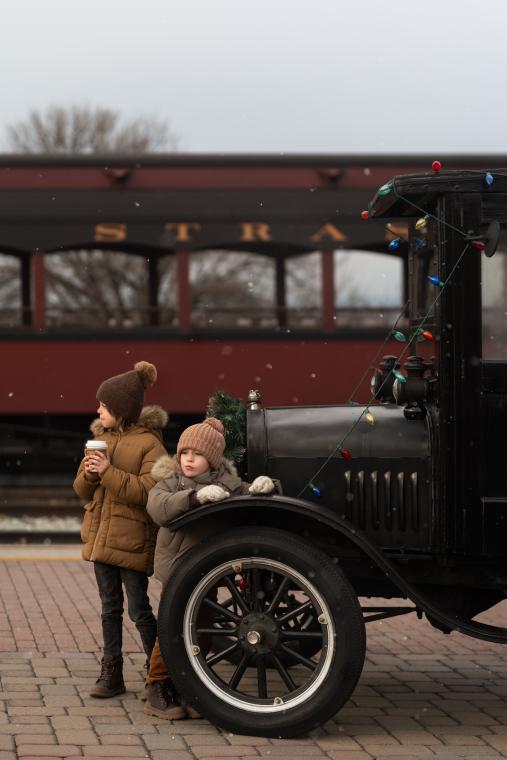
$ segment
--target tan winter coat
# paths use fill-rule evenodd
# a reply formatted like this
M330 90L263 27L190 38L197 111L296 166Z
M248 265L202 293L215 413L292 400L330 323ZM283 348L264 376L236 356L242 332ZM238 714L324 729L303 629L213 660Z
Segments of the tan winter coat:
M167 414L160 406L148 406L143 409L136 425L128 427L123 433L105 430L98 419L93 422L90 428L96 439L107 441L111 464L103 473L99 481L93 482L86 480L82 461L73 485L77 494L87 502L81 530L81 537L84 543L82 559L101 562L152 574L157 528L146 511L148 493L155 483L151 471L155 462L166 453L162 440L161 429L167 424Z
M241 480L232 461L224 459L219 469L191 479L183 475L176 457L164 456L156 463L152 470L153 477L159 481L150 492L148 499L147 510L154 522L161 526L157 538L155 557L155 577L165 584L175 561L190 548L201 541L212 532L217 532L227 526L215 517L212 524L206 518L179 531L172 531L166 526L173 520L200 505L195 498L195 493L206 485L213 484L219 485L229 492L232 497L248 494L249 484Z

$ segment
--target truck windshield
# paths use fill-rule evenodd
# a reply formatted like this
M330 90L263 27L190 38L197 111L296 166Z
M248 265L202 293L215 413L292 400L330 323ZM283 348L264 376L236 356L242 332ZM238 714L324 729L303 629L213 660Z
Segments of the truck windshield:
M482 351L483 359L498 360L507 360L507 229L502 227L499 244L496 252L492 258L482 257L481 261L482 271L481 281L482 301Z
M424 319L426 325L431 326L434 321L435 308L433 304L435 297L435 287L429 283L428 277L438 275L436 249L434 243L435 231L429 223L423 234L418 232L412 240L409 258L409 274L411 309L411 320L416 323Z

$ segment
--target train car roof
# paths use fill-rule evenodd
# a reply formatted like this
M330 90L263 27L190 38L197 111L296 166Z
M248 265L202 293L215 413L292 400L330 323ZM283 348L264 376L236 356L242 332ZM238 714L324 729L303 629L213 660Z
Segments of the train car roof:
M70 154L66 153L50 154L0 154L0 167L35 166L87 166L112 167L116 166L136 168L158 166L240 166L328 166L333 165L341 167L354 166L413 166L430 167L434 156L429 155L404 153L396 154L369 154L355 153L343 154L311 153L307 154L299 153L281 153L165 153L125 154L115 153L93 154ZM440 157L445 166L463 167L502 166L507 165L507 154L451 154Z

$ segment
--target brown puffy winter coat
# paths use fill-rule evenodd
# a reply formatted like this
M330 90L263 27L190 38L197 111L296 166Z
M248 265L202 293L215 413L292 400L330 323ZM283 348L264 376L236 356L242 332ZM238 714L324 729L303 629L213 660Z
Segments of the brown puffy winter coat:
M148 513L157 525L161 526L157 538L155 557L155 577L165 584L175 561L190 548L201 541L212 532L217 532L226 527L214 516L212 525L207 519L199 520L197 524L192 524L179 531L173 531L166 526L173 520L199 505L195 498L195 493L206 485L213 484L221 486L233 496L247 495L250 484L241 480L233 463L227 459L223 459L218 471L208 472L193 479L188 478L183 475L176 457L164 456L156 463L152 470L153 477L159 481L150 492L147 507Z
M73 485L77 494L87 502L81 530L81 537L84 543L82 559L101 562L152 574L157 528L146 511L148 493L156 481L150 473L155 462L166 453L162 440L161 429L167 424L167 413L157 405L144 408L136 425L128 427L124 432L106 431L98 419L93 422L90 428L96 439L105 440L108 445L108 453L111 464L103 473L99 481L93 482L86 480L82 461Z

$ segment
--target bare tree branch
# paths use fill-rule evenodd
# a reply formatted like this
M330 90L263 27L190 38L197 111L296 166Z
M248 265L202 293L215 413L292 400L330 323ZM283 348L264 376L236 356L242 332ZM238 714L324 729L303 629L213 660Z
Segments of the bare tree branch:
M75 106L68 108L60 106L50 106L43 112L33 109L27 118L7 127L6 133L9 147L14 151L25 153L43 153L47 154L64 153L144 153L162 150L176 150L178 141L165 122L160 122L153 119L139 118L122 124L119 112L106 108L82 106Z
M141 310L147 306L146 269L144 258L119 252L71 251L46 256L46 283L48 307L55 320L64 324L67 319L85 324L102 324L110 320L134 319L139 323ZM177 140L166 123L142 117L130 121L122 120L120 113L112 109L77 105L72 107L52 106L43 111L32 110L27 118L9 126L6 132L8 144L13 151L31 154L147 153L162 150L177 150ZM0 312L20 309L20 273L19 264L12 256L0 256Z

